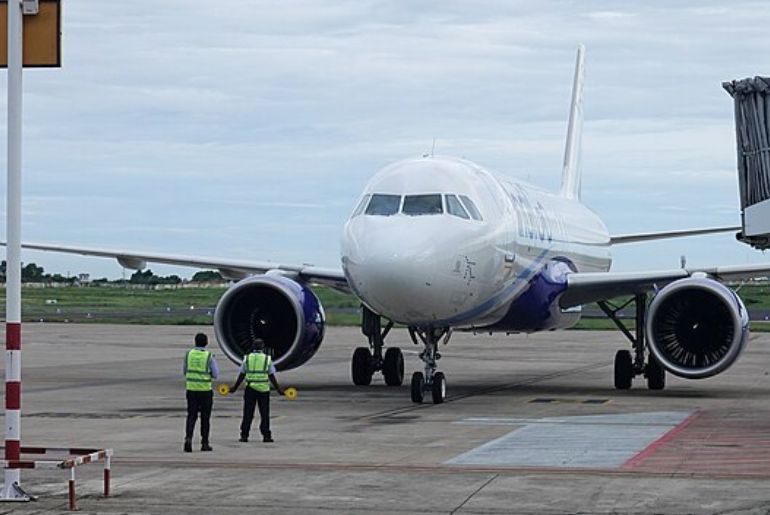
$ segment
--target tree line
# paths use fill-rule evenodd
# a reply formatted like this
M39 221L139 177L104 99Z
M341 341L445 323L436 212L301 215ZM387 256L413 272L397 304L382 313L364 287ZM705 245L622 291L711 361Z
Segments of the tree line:
M154 274L151 269L135 271L128 279L108 280L106 277L89 281L94 284L131 284L150 285L179 284L183 282L182 278L177 275L159 276ZM75 284L80 282L79 276L63 276L57 273L53 274L46 273L43 267L34 263L22 264L21 279L23 283L52 283ZM193 282L223 281L222 275L215 271L208 270L195 273L189 281ZM4 259L0 264L0 283L6 283L6 262Z

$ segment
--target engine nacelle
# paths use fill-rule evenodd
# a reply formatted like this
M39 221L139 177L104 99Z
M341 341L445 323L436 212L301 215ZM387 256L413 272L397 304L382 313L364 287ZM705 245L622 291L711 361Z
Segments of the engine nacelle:
M722 372L732 365L743 350L748 340L749 328L748 314L740 298L729 288L714 280L703 277L690 277L673 282L662 289L653 300L649 307L646 324L649 346L654 355L665 369L681 377L694 379L710 377Z
M298 367L311 358L319 348L324 334L325 316L320 301L311 289L288 278L276 275L259 275L244 279L229 288L219 301L216 310L214 323L216 336L221 348L233 362L241 363L256 338L263 338L277 370L286 370Z

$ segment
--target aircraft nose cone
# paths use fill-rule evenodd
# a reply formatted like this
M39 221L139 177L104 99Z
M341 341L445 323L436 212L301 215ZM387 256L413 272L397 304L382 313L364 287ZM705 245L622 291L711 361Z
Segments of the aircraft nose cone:
M433 264L423 260L419 253L408 253L396 250L393 246L382 243L368 246L361 252L356 260L349 259L346 269L355 289L371 307L381 313L392 312L394 307L398 307L398 312L406 312L416 305L415 296L425 287L430 285L433 277Z
M434 241L417 231L399 231L377 232L377 237L355 238L356 245L348 247L343 256L343 266L351 286L359 297L375 311L401 323L420 323L435 320L441 308L443 291L440 285L434 284L440 270L449 266L437 257Z

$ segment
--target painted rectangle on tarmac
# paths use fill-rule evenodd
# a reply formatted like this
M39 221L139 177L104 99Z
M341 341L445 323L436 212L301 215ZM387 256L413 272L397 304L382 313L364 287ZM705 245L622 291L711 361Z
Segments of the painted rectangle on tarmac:
M605 468L619 468L629 460L682 423L690 416L692 412L650 412L630 414L616 414L529 419L481 418L464 419L459 423L475 425L519 425L520 427L503 436L457 456L445 463L449 465L467 465L501 467Z

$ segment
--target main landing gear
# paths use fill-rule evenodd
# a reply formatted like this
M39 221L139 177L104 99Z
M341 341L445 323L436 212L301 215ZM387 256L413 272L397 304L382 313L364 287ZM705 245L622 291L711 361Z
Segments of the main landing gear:
M440 404L445 400L447 387L444 373L436 371L437 361L442 357L438 351L439 340L447 343L451 335L451 328L430 328L423 330L409 326L409 334L415 344L422 343L425 347L419 357L425 364L424 372L413 372L411 383L411 400L416 403L422 403L425 393L430 392L434 404Z
M646 339L645 330L645 318L647 303L647 295L643 293L637 295L620 306L614 306L605 301L599 301L598 305L623 333L631 343L634 355L628 350L618 350L615 356L614 369L614 384L616 389L630 389L634 376L643 375L646 379L649 390L663 390L665 386L665 371L655 357L650 352L645 364ZM636 311L635 322L635 334L632 334L629 330L617 316L618 312L634 302Z
M389 347L383 355L384 340L393 326L393 322L389 321L383 330L381 322L382 318L364 306L362 320L362 333L368 337L369 347L359 347L355 349L352 359L351 366L352 381L356 385L370 385L374 372L381 371L388 386L399 386L403 383L404 369L404 362L403 355L400 349L396 347Z

